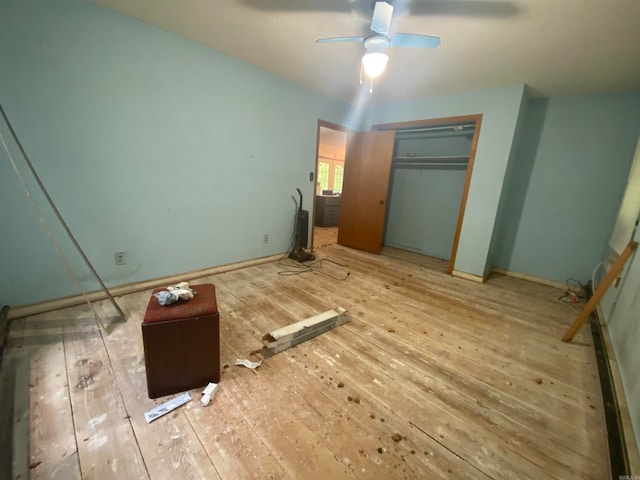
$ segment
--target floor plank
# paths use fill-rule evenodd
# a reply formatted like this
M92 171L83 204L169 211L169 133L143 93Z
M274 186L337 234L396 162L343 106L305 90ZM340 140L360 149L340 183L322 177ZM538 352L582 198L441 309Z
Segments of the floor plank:
M479 473L467 465L458 465L459 459L442 460L450 454L438 444L430 442L425 446L401 434L409 429L407 423L393 413L393 409L388 404L372 399L358 386L362 379L343 374L341 365L332 356L346 358L347 352L340 350L331 354L318 355L308 350L308 346L325 342L324 338L315 342L301 345L292 349L285 354L269 358L265 366L275 365L277 377L274 381L288 392L296 392L312 404L312 411L299 413L307 423L315 420L317 431L321 433L323 443L334 445L335 450L340 452L339 460L351 469L354 475L361 478L418 478L421 472L430 472L431 478L445 478L444 474L462 470L473 478ZM249 307L232 313L237 325L242 325L241 318L249 318L264 325L263 330L271 324L268 318L293 319L290 313L264 298L255 308ZM436 450L439 469L429 465L429 458L421 458L422 454L415 455L418 448L428 448L432 458ZM270 378L274 370L270 368L261 371L259 376ZM403 437L402 445L397 445L392 438L396 433ZM286 402L278 400L277 391L270 394L277 406ZM283 377L278 372L284 370L291 371L289 375ZM259 312L269 312L268 316L262 316ZM350 362L352 366L356 367L358 362Z
M315 226L314 231L313 246L315 250L337 243L338 227L321 227Z
M24 342L32 353L30 409L31 413L31 479L41 478L80 479L81 475L68 385L65 354L62 335L64 318L61 314L43 314L26 320Z
M67 372L80 462L83 478L109 479L134 478L149 478L142 455L113 373L113 368L103 342L100 330L95 320L87 313L85 317L77 317L70 320L71 325L63 330L63 338L67 361Z
M506 463L509 456L516 465L523 462L525 457L534 464L547 462L543 471L536 472L531 478L544 478L544 471L556 467L560 469L557 478L566 478L567 472L562 470L562 465L557 465L543 453L535 451L536 445L530 443L528 437L520 434L520 425L514 425L510 418L499 415L492 416L486 413L491 411L489 405L479 410L476 404L482 402L489 403L490 398L486 397L486 390L483 385L440 367L435 363L421 360L422 352L405 343L401 348L411 353L408 360L397 360L403 355L403 351L398 351L396 338L389 342L389 333L379 335L376 331L375 353L371 353L369 341L352 337L345 341L346 347L341 356L350 366L363 361L373 372L382 372L385 364L396 366L395 376L385 378L386 383L395 384L386 395L399 389L405 394L402 398L393 397L393 405L400 405L405 400L406 408L400 410L416 411L421 406L410 402L425 390L432 395L430 407L438 412L437 416L439 420L448 419L447 427L457 423L457 437L466 436L464 447L475 446L474 451L480 451L479 445L485 445L482 450L491 450L491 446L498 446L498 451L486 453L493 460L487 465L498 470L491 472L491 468L480 469L496 475L505 471L518 471L514 466ZM485 444L488 436L487 431L499 428L504 431L504 438L493 438L493 442ZM264 302L270 302L277 294L276 290L269 292L262 283L260 287L265 293ZM499 448L503 445L522 445L515 454L507 448ZM442 425L430 423L428 430L437 430ZM418 425L419 420L406 418L407 422L412 425ZM357 355L351 354L349 347L353 348L355 342ZM433 410L424 418L429 422L432 418ZM475 425L475 437L467 436ZM403 386L397 380L399 376L406 382ZM430 381L424 382L425 376L431 377ZM486 464L486 458L476 460ZM277 305L282 305L282 301L278 298ZM272 305L275 314L278 307ZM340 342L340 336L336 336L336 342ZM411 391L406 386L411 385ZM283 317L282 311L278 316Z
M32 354L31 385L31 457L33 478L201 478L226 480L247 479L418 479L422 478L521 479L600 479L609 477L606 434L591 334L583 328L569 345L559 340L577 313L557 300L558 289L494 274L485 285L447 276L445 261L386 247L380 256L341 247L329 239L315 252L319 261L306 269L297 269L286 259L206 277L191 283L215 283L220 314L222 377L217 394L207 408L199 404L201 389L190 391L193 401L148 425L142 414L168 398L148 399L140 325L151 291L122 296L118 301L128 315L126 324L111 319L107 302L96 303L100 323L85 306L13 321L9 334L9 354L27 350ZM261 337L268 332L336 307L349 309L351 322L271 357L261 350ZM264 359L256 372L233 365L236 358Z

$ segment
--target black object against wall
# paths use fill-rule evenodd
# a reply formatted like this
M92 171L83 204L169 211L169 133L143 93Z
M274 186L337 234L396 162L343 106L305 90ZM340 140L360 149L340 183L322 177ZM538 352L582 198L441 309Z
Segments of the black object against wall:
M315 259L315 256L309 252L304 251L308 244L309 211L302 209L303 203L303 196L301 191L298 187L297 189L300 199L294 222L294 240L293 247L289 255L290 258L299 262L303 262Z
M603 400L609 450L610 466L613 479L632 478L630 468L622 422L610 365L608 358L607 350L599 320L597 316L597 312L593 312L589 317L594 346Z
M9 306L5 304L0 311L0 367L1 369L4 353L6 336L8 332L9 328L9 321L8 316Z

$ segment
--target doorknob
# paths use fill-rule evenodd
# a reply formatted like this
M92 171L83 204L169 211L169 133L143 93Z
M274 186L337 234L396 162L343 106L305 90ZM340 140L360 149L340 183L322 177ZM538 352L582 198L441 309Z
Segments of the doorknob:
M381 200L379 201L380 205L384 205L385 201L384 203L384 200Z

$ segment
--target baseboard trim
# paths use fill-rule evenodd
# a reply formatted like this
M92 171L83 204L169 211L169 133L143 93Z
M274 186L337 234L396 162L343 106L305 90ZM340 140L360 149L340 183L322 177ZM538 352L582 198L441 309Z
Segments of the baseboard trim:
M109 292L114 297L136 292L165 286L177 283L181 281L190 281L200 278L271 262L280 259L285 254L281 253L275 255L203 269L192 271L174 275L121 285L109 288ZM88 292L84 295L77 295L59 298L31 304L21 305L9 308L8 319L16 319L82 304L88 300L92 302L106 299L107 295L101 290Z
M456 270L453 270L451 274L453 276L478 283L482 283L486 282L487 278L487 276L482 276L469 273Z
M553 287L562 289L566 289L567 287L565 283L549 280L544 278L522 273L516 272L509 270L501 268L492 268L491 272L495 273L525 280Z
M607 357L598 361L601 382L607 381L607 373L612 386L612 399L604 398L605 407L616 411L608 415L607 422L608 435L611 449L611 438L618 435L624 455L620 455L621 452L613 452L611 459L612 473L616 474L615 478L626 475L632 478L640 474L640 452L637 438L636 438L626 397L621 375L601 306L599 304L592 316L591 325L597 357L600 353L596 343L596 334L601 337L602 346L600 355ZM604 361L609 368L602 367ZM605 394L605 388L603 388L603 397ZM614 432L617 427L620 432ZM621 463L625 464L623 469Z

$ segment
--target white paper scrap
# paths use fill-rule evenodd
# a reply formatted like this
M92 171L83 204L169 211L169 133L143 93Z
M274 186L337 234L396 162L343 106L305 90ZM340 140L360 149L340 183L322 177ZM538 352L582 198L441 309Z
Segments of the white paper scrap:
M258 368L261 365L262 361L254 362L251 361L247 359L238 359L235 361L235 365L241 366L245 366L247 368L254 370Z
M185 404L192 399L187 391L179 396L172 399L162 404L155 407L144 414L147 423L150 423L154 420Z
M212 398L217 390L218 384L214 383L209 383L202 392L201 403L202 406L207 406L210 402Z

